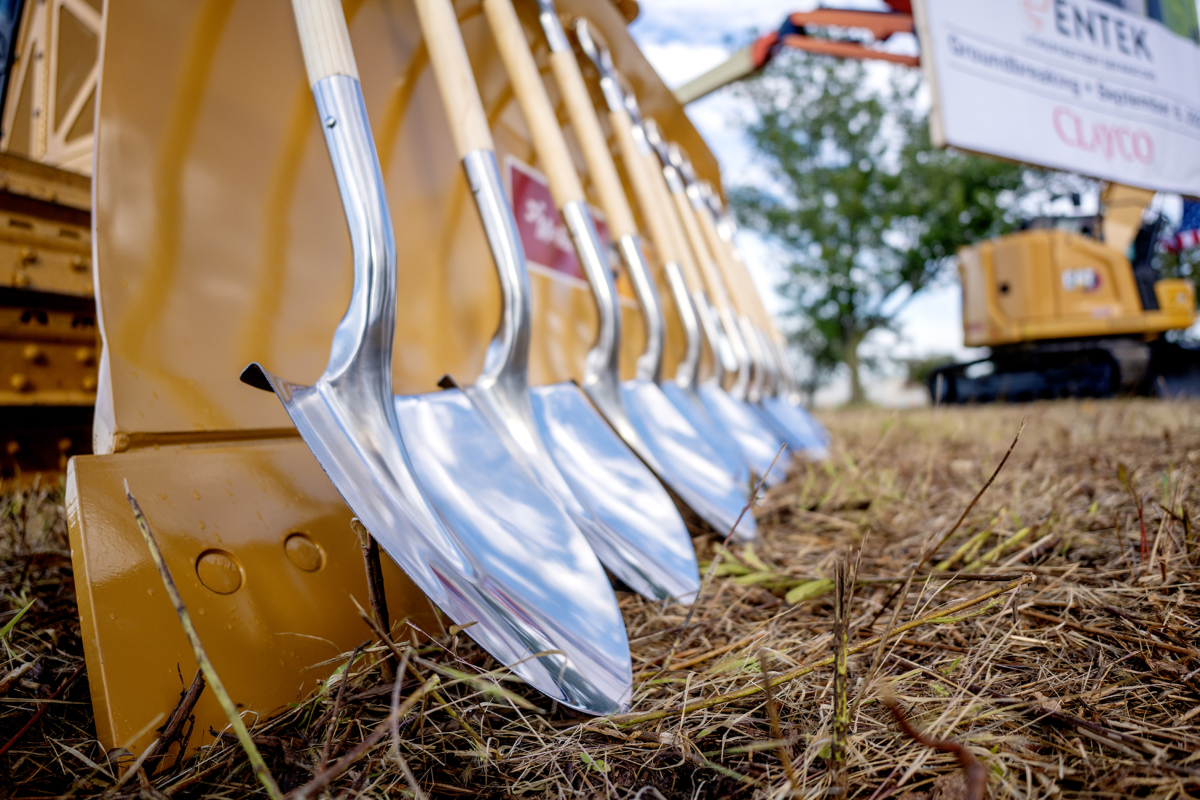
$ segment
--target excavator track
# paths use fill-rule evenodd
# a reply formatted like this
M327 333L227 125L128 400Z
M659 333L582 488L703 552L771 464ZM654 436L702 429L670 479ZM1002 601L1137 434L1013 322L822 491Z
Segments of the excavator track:
M1039 342L993 348L989 358L941 367L931 373L927 384L933 404L950 403L1022 402L1071 397L1112 397L1122 395L1153 395L1163 397L1200 396L1200 351L1162 339L1148 343L1128 336Z

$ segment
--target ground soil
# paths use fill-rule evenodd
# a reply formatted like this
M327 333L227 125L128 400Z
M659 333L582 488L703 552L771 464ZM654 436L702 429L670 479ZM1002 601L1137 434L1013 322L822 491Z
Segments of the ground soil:
M987 797L1200 797L1200 543L1193 525L1200 507L1200 403L1123 400L903 411L857 410L822 414L834 441L826 462L799 465L755 506L761 540L725 548L711 531L695 541L710 577L689 621L687 608L621 595L634 658L635 690L631 715L600 720L574 716L512 680L462 634L409 650L399 689L384 679L386 651L379 640L309 701L252 731L267 766L282 789L332 796L716 798L749 797L961 798L976 794L972 780L983 780ZM186 760L152 759L135 768L128 753L108 753L94 740L60 488L51 480L0 496L0 749L0 796L235 797L265 794L232 736ZM313 777L341 759L346 768L320 789ZM391 709L425 689L406 709L392 731ZM356 747L382 726L377 744L356 758ZM1021 437L989 486L1019 430Z

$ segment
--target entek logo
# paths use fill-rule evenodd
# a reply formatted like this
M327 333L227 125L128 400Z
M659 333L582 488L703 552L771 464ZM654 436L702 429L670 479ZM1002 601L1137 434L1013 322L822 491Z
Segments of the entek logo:
M1046 33L1073 40L1088 47L1147 61L1154 62L1150 48L1150 28L1136 22L1136 18L1109 10L1113 4L1085 2L1081 0L1022 0L1022 13L1026 24L1034 34Z
M1040 32L1045 23L1046 15L1050 11L1053 4L1053 0L1023 0L1023 10L1026 21L1030 28L1036 33Z

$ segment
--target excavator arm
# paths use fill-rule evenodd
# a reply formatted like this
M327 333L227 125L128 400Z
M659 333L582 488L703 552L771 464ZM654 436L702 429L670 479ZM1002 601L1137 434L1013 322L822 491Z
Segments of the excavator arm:
M919 65L919 57L888 52L874 47L897 33L912 33L914 29L910 0L887 0L893 11L881 12L820 8L810 12L797 12L789 15L778 29L764 34L717 66L675 91L676 100L685 105L725 86L759 72L785 47L843 58L882 60L914 67ZM833 39L815 34L829 28L862 30L869 36L861 39Z

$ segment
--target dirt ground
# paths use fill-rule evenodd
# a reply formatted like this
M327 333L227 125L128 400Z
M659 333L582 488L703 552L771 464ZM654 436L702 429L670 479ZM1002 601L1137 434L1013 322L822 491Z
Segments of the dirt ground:
M282 789L306 796L717 798L894 798L1173 797L1200 797L1200 544L1193 526L1200 504L1200 403L1122 400L906 411L862 410L822 414L834 440L828 461L799 465L754 508L763 535L754 545L723 549L713 533L695 539L703 567L712 574L693 612L621 594L634 659L635 699L631 713L605 720L577 717L516 682L461 634L406 651L399 687L383 678L387 653L379 639L308 701L251 731L268 768ZM106 753L94 739L59 487L40 485L0 497L0 796L210 797L267 796L233 736L185 761L151 758L138 766L124 753ZM992 484L987 483L1020 431L1020 437Z

